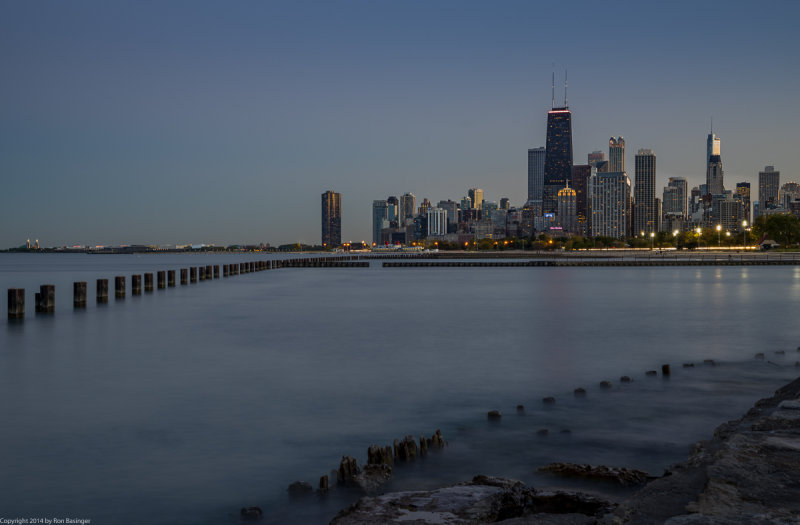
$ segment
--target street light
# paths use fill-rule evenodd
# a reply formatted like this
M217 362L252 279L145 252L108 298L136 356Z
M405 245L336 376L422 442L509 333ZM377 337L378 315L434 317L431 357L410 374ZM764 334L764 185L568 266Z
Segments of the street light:
M718 233L718 247L722 246L721 245L721 224L716 225L716 229Z
M651 250L655 249L654 248L654 242L655 232L650 232L651 244Z
M677 229L672 232L673 233L673 237L676 251L678 249L677 238L677 237L679 233L679 229L678 231Z
M743 220L742 224L743 236L743 249L746 249L746 236L747 220Z

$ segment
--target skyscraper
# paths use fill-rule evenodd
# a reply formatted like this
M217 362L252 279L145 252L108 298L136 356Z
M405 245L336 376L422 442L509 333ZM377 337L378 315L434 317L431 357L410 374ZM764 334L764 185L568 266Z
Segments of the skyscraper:
M374 200L372 205L373 233L373 245L381 245L381 231L384 227L388 227L388 202L385 200Z
M689 211L688 206L688 182L686 178L682 177L670 177L668 181L668 185L667 187L676 189L678 194L673 197L673 201L668 208L665 197L663 204L663 209L665 214L670 213L674 215L678 215L684 218L688 216Z
M595 150L587 155L587 163L593 167L597 167L598 162L606 162L605 153L600 150Z
M445 201L439 201L436 207L446 210L447 216L447 223L449 228L454 230L455 227L458 223L458 203L451 200Z
M741 182L736 184L736 194L741 202L743 210L743 219L751 223L751 184L748 182Z
M446 210L439 208L430 208L427 212L427 236L434 236L445 235L447 232L447 214Z
M723 172L721 156L716 153L709 158L707 165L706 184L707 194L714 195L719 195L724 193Z
M341 245L341 195L330 190L321 195L322 226L321 230L322 234L321 237L322 245L326 247L336 247Z
M573 161L571 125L571 113L565 101L564 107L553 108L548 112L546 145L544 169L544 177L542 199L542 205L543 213L557 213L557 192L567 186L570 179Z
M775 170L773 166L765 166L764 171L759 172L759 207L762 212L769 208L776 207L779 203L780 172Z
M468 194L471 200L472 208L481 209L483 203L484 197L484 193L482 189L478 188L472 188L468 190Z
M576 194L576 214L578 223L577 225L578 229L575 233L587 234L587 221L589 216L588 207L588 181L592 171L592 167L589 163L585 165L573 165L572 174L572 187Z
M558 210L557 215L558 221L565 233L577 233L576 194L574 189L566 187L559 190L557 197L557 202Z
M609 140L609 158L607 172L625 172L625 139L621 136L616 138L612 137Z
M406 193L401 196L399 202L399 222L402 227L413 219L416 205L416 197L411 193Z
M543 193L545 154L545 147L528 149L528 201L541 201Z
M707 165L712 156L716 155L721 156L721 139L717 137L712 131L707 138Z
M648 235L657 231L658 223L656 211L655 192L656 157L651 149L639 149L635 159L634 210L634 234L644 232Z
M399 224L399 201L396 196L391 196L386 200L387 204L387 218L390 223L390 227L397 227Z
M625 172L594 172L589 180L589 189L591 216L591 231L593 236L606 236L622 239L628 237L628 230L631 200L630 193L630 180Z

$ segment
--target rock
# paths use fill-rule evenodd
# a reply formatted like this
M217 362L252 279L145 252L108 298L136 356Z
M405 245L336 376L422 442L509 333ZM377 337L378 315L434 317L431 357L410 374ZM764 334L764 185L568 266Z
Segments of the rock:
M353 481L360 471L356 459L349 456L343 456L341 460L339 468L337 472L337 482L340 484L348 483Z
M631 377L627 376L621 376L620 378L620 382L625 383L629 383L632 381Z
M759 359L762 360L765 358L765 354L763 353L756 353L754 357L755 359Z
M519 404L516 408L517 414L521 415L525 413L525 409L524 405Z
M288 490L290 496L293 497L304 496L313 493L313 488L311 484L307 482L303 481L295 481L289 485Z
M611 382L607 381L601 381L600 384L600 388L603 389L609 389L612 387Z
M544 428L537 430L537 435L540 436L546 436L549 434L549 430L545 428Z
M329 479L327 475L324 475L320 477L319 484L319 491L322 493L327 493L329 489Z
M585 397L586 395L586 390L583 388L576 388L574 391L575 398L576 397Z
M258 520L262 518L263 515L262 508L253 506L255 507L245 507L241 508L240 515L242 519L249 520Z
M364 466L361 472L355 476L353 480L355 484L365 492L370 493L374 493L392 478L392 468L384 464L369 464Z
M497 421L501 420L502 416L501 412L497 410L492 410L487 413L487 416L488 420L493 421Z
M529 523L578 524L594 522L596 518L613 510L613 506L605 501L578 493L554 492L538 492L518 481L477 475L471 482L461 483L431 491L402 492L371 497L365 497L341 512L332 520L331 525L357 525L444 523L450 525L485 524L498 522L509 523ZM545 521L537 519L541 515L557 518L556 514L542 514L552 512L560 515L579 514L584 518L592 517L590 521Z
M683 368L693 368L695 366L694 363L684 363L683 366Z
M392 446L381 447L377 445L369 445L367 453L367 463L372 465L377 464L384 464L390 467L393 465Z
M603 466L582 465L573 463L561 462L557 463L552 463L541 467L537 470L567 477L574 477L583 479L615 482L621 485L632 486L643 484L648 480L649 475L645 472L634 469Z
M554 397L550 396L542 398L542 401L544 404L549 405L555 404L556 401Z
M569 429L563 429L558 432L562 435L571 435L572 433L573 432Z
M394 440L394 457L396 461L413 461L418 455L418 449L417 444L413 436L409 435L404 437L402 441Z
M648 376L657 376L657 371L655 370L650 370L645 373L647 377Z

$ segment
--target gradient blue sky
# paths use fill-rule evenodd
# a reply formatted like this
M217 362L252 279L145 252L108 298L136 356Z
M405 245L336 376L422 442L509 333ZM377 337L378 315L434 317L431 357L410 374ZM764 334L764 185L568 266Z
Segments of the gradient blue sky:
M320 242L320 194L329 189L342 193L343 239L370 239L372 200L411 191L420 200L460 199L470 187L482 187L490 201L509 196L515 206L526 200L526 148L544 145L552 62L559 82L568 68L576 163L594 149L606 150L609 136L625 136L629 167L638 148L653 148L657 156L657 194L670 176L686 176L694 186L705 180L705 140L711 116L721 143L726 187L745 180L757 185L757 171L770 163L781 171L781 182L800 179L796 161L800 138L800 38L797 34L799 2L743 2L323 1L319 2L73 1L1 0L0 17L0 247L17 246L30 236L49 246L74 244Z

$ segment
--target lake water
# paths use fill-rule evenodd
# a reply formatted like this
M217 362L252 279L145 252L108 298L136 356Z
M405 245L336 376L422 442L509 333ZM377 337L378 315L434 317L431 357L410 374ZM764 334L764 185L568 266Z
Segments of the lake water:
M633 466L659 475L668 464L685 459L690 443L710 436L716 425L739 416L755 402L798 375L800 267L492 268L383 268L375 261L370 268L282 269L198 283L114 300L113 276L151 271L264 259L268 255L110 255L0 254L0 286L26 288L26 320L0 324L0 517L85 518L94 523L239 523L238 508L257 504L265 510L265 523L325 523L358 495L337 488L327 497L290 501L285 488L296 479L316 483L348 453L364 463L368 444L387 444L407 434L430 436L438 427L450 444L444 452L396 469L388 489L424 488L464 480L478 473L513 477L538 486L568 483L536 473L536 467L556 460ZM32 294L42 284L56 284L56 314L34 315ZM89 280L89 306L80 312L72 309L72 281ZM111 279L110 303L96 306L93 297L95 278ZM672 364L672 379L645 377L644 371ZM489 424L486 411L502 410L502 423ZM576 386L588 389L585 400L572 396ZM556 396L555 407L542 406L541 397ZM599 389L601 379L614 382L610 392ZM633 383L620 384L620 375L631 375ZM525 404L525 415L516 415L516 404ZM753 360L755 352L766 352L766 360ZM701 365L704 359L714 359L718 366Z

